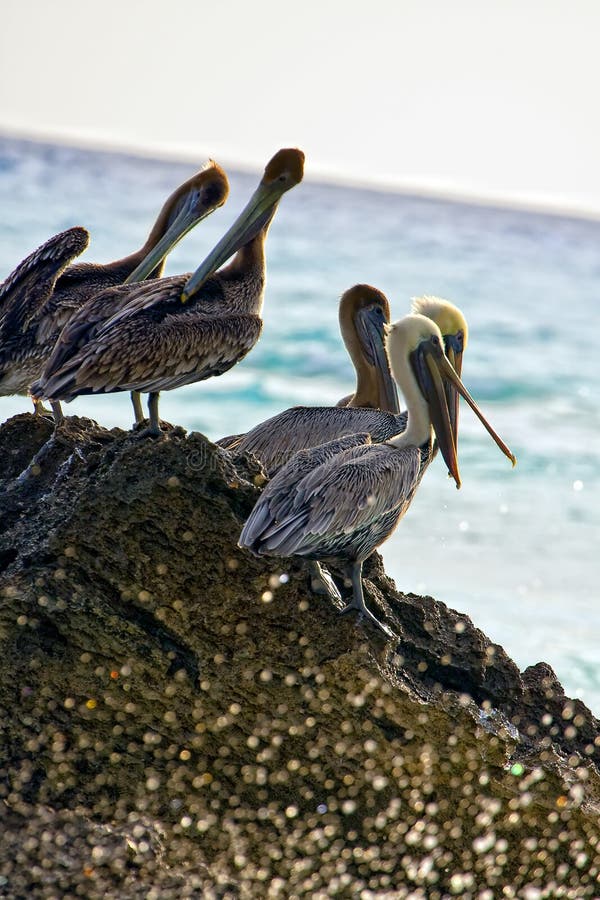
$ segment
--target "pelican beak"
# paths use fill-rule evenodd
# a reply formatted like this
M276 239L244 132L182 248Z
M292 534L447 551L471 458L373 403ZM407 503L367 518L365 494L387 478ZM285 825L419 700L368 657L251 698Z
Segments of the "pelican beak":
M439 344L435 345L430 341L426 341L419 346L411 356L411 360L419 386L428 405L432 424L435 432L436 438L451 477L454 479L458 489L461 485L455 438L449 410L447 387L438 367L439 357L443 356Z
M493 429L478 407L444 354L437 339L432 338L421 345L413 355L412 361L419 384L430 409L431 419L442 454L451 475L459 488L460 482L454 434L447 399L447 389L448 383L462 396L480 420L501 451L511 460L513 467L516 463L516 457Z
M211 275L243 246L250 241L269 223L275 212L279 201L283 193L289 186L277 181L266 184L261 182L244 209L231 227L188 280L181 294L183 304L197 292L207 277Z
M386 322L381 308L375 305L357 310L355 322L357 331L366 359L377 373L379 389L379 408L384 411L388 411L394 414L398 414L400 410L396 384L391 372L385 343L386 337Z
M225 190L216 200L213 192L210 202L201 203L199 188L195 188L187 193L183 198L162 238L125 281L125 284L142 281L150 276L183 237L197 224L222 205L228 196Z
M464 346L464 336L462 330L452 334L444 335L445 350L446 356L456 373L460 379L462 368L462 362ZM446 389L449 413L454 437L455 445L458 446L459 393L449 382L446 382Z

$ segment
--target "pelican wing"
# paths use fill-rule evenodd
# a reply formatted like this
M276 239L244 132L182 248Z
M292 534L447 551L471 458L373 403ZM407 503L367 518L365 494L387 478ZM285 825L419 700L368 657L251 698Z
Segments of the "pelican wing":
M220 447L231 451L235 451L237 446L241 440L245 437L245 433L239 433L237 434L228 435L215 441L215 444Z
M119 308L126 302L131 290L131 285L122 285L101 290L83 305L74 310L70 310L71 314L61 331L46 365L42 378L47 379L56 372L83 346L95 336L99 329L108 318L116 313Z
M224 446L234 453L250 452L260 460L268 473L273 475L300 450L317 446L353 433L368 432L374 442L382 441L403 431L406 426L406 414L396 416L391 413L365 408L321 407L293 407L261 423L247 433Z
M313 471L342 451L370 443L370 436L365 433L346 436L296 453L267 485L255 506L240 535L239 545L252 549L267 531L271 530L274 523L283 522L294 509L297 497L296 489L301 481Z
M146 282L129 284L124 286L127 290L121 302L106 318L98 332L108 333L118 324L134 318L144 311L153 309L159 306L172 305L175 309L180 302L180 294L187 276L180 276L157 279Z
M151 333L155 333L158 324L165 322L166 334L172 330L169 325L171 315L184 320L182 313L197 314L199 310L209 308L203 293L195 303L184 309L180 301L181 290L187 276L181 275L112 287L98 293L73 315L59 336L41 378L31 386L35 396L47 396L52 384L57 390L60 383L63 387L71 378L63 378L67 372L73 373L87 360L89 361L98 354L100 347L119 345L119 341L144 342L145 338L139 331L142 322L146 322ZM155 347L154 359L161 352ZM189 379L182 379L179 384L188 383ZM122 366L123 375L127 367ZM102 390L115 390L108 387Z
M89 234L84 228L77 226L60 233L52 237L22 261L0 286L0 346L10 337L24 332L30 321L51 295L56 282L60 275L72 260L87 248L89 241Z
M36 326L36 343L41 344L49 343L54 344L56 336L91 299L106 290L117 287L123 280L122 272L113 265L104 265L92 263L78 263L69 266L57 279L54 290L37 313L31 324Z
M165 316L170 314L177 315L182 312L181 293L186 282L189 278L189 274L173 276L127 285L129 293L126 301L107 318L101 330L107 332L115 326L136 317L142 312L154 310ZM222 285L217 278L210 278L203 284L202 289L185 308L185 312L205 313L214 312L218 317L219 305L223 302L224 294Z
M32 386L33 395L67 400L81 394L131 390L154 392L171 389L223 373L245 356L258 340L262 325L259 317L247 315L204 316L192 311L187 314L181 304L177 315L158 315L156 310L146 309L110 328L105 324L91 341L46 382Z
M410 503L422 474L420 450L413 447L398 449L387 444L363 445L344 450L314 467L293 485L288 484L287 474L295 459L277 473L254 509L242 533L239 544L257 552L281 556L303 555L310 556L335 555L335 548L350 541L353 534L375 527L378 521L395 513L399 519Z
M420 467L420 452L415 448L398 449L386 444L377 444L370 447L361 447L344 453L339 457L325 464L322 472L312 471L300 484L294 506L296 510L310 510L306 525L307 535L319 536L327 531L342 534L347 534L381 517L412 498L412 494L418 482Z

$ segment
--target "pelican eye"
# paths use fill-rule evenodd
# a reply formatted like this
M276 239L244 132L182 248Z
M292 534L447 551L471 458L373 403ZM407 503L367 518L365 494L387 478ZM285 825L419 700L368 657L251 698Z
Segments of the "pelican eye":
M219 201L223 195L222 188L218 181L212 181L204 185L202 195L198 195L197 200L198 201L202 200L205 204L210 205Z
M445 343L448 349L451 349L458 353L462 353L464 346L464 334L461 330L453 334L449 334L445 336Z
M370 317L378 317L381 321L385 319L382 308L379 304L375 303L370 303L363 306L360 310L361 314L366 315Z

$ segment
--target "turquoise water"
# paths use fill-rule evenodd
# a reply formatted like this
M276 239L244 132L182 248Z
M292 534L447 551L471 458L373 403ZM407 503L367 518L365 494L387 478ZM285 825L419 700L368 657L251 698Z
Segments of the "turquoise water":
M283 198L268 239L268 279L262 339L246 360L221 378L161 395L161 417L214 438L242 430L291 405L333 403L352 389L352 372L337 330L337 299L346 288L357 282L369 282L386 292L396 319L408 312L410 297L427 292L450 298L462 308L470 324L470 341L462 372L466 384L519 459L513 471L467 408L462 412L460 456L463 488L457 493L439 459L431 467L406 518L382 549L387 569L403 591L426 592L467 614L494 640L501 643L522 668L543 659L553 666L567 691L600 712L600 606L598 602L600 378L596 327L600 282L600 223L433 200L307 181ZM85 258L105 263L142 244L163 199L195 166L0 139L0 279L48 236L77 223L87 226L93 239ZM168 259L167 274L193 270L243 207L260 176L232 172L229 204L197 227ZM104 424L127 427L133 418L127 395L77 400L66 411L89 414ZM30 407L25 398L0 398L0 420Z

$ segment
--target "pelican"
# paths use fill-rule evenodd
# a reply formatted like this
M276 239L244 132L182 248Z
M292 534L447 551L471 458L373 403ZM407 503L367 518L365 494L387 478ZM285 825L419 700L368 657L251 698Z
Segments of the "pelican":
M274 416L254 427L246 434L222 439L216 443L235 453L250 452L260 460L270 477L299 450L309 448L351 434L366 432L370 434L373 443L384 441L403 431L406 426L406 412L398 414L398 407L393 405L389 388L383 394L383 386L386 382L382 368L388 364L384 348L377 351L379 367L368 366L367 361L375 352L364 348L362 358L358 348L363 329L355 327L354 334L348 325L342 332L357 369L357 390L348 404L344 398L336 407L293 407ZM425 315L437 324L442 332L447 356L460 377L462 368L462 356L468 342L468 327L465 317L458 307L444 299L430 296L413 298L413 311ZM344 295L342 303L346 300L345 322L351 322L349 295L353 303L357 302L355 298L368 296L364 288L385 299L384 295L369 286L358 285ZM457 438L458 416L458 393L448 384L448 401L455 442ZM370 340L371 348L376 344L377 336L373 328ZM379 307L383 312L386 308L389 322L389 307L380 300ZM361 373L366 371L367 375L361 383ZM342 304L340 310L340 323L342 323ZM371 322L377 314L373 310ZM378 395L380 402L373 402Z
M385 327L390 321L390 309L388 300L382 292L368 284L358 284L344 292L339 303L339 324L343 342L355 368L356 386L354 393L343 398L337 403L337 407L390 410L393 414L399 412L398 398L394 381L391 375L385 347ZM322 441L318 439L306 442L306 429L313 425L311 408L296 407L296 413L306 413L306 422L293 421L294 433L290 434L287 429L276 426L276 437L294 441L293 452ZM216 443L228 450L236 451L249 435L237 434L220 439ZM259 425L251 431L253 435L264 426ZM286 445L285 452L290 453L290 447Z
M149 393L150 426L145 433L156 436L161 434L158 412L159 392L222 374L244 357L258 340L262 327L261 314L265 280L265 239L282 194L302 181L304 154L298 149L282 149L267 164L259 186L238 218L195 273L159 279L122 287L99 296L96 302L110 306L114 299L118 309L88 335L61 333L56 365L47 367L41 379L32 386L33 397L69 401L82 394L140 391ZM219 272L215 271L234 254L232 262Z
M161 274L166 255L193 226L225 203L229 192L229 184L224 170L211 159L204 168L174 193L184 192L181 204L181 210L163 236L140 262L121 285L96 293L72 315L57 340L42 373L42 380L50 373L56 371L74 354L75 350L91 339L101 325L119 310L127 300L130 292L128 285ZM144 417L139 393L134 391L131 395L136 423L142 422ZM63 421L59 403L53 403L56 423Z
M137 281L161 275L166 255L193 226L224 203L228 194L228 183L224 171L211 160L206 167L178 187L165 202L144 245L132 254L109 264L80 263L69 266L70 261L85 250L90 239L86 229L76 227L56 235L27 257L0 286L0 395L28 394L31 383L40 376L62 328L90 299L106 288L128 281ZM55 418L62 419L59 403L53 403ZM87 308L79 318L78 328L88 318ZM34 400L36 413L42 412L42 403Z
M390 323L390 309L388 300L382 292L370 285L358 284L346 291L342 296L339 306L339 323L343 341L354 366L356 374L356 387L353 394L341 399L337 406L349 408L373 408L399 412L398 398L394 381L391 374L385 346L385 326Z
M394 376L406 400L408 412L406 429L383 443L373 444L369 434L351 436L300 452L276 474L266 487L242 530L238 545L259 556L302 557L312 560L342 560L351 564L353 598L344 611L359 610L359 619L366 616L390 637L394 634L366 607L362 585L362 565L371 553L389 537L407 511L432 457L434 431L446 464L458 488L461 482L445 384L449 381L471 406L503 452L515 463L515 457L485 419L444 354L442 333L433 321L419 314L411 314L390 327L388 352ZM354 439L358 443L348 448L343 442Z

